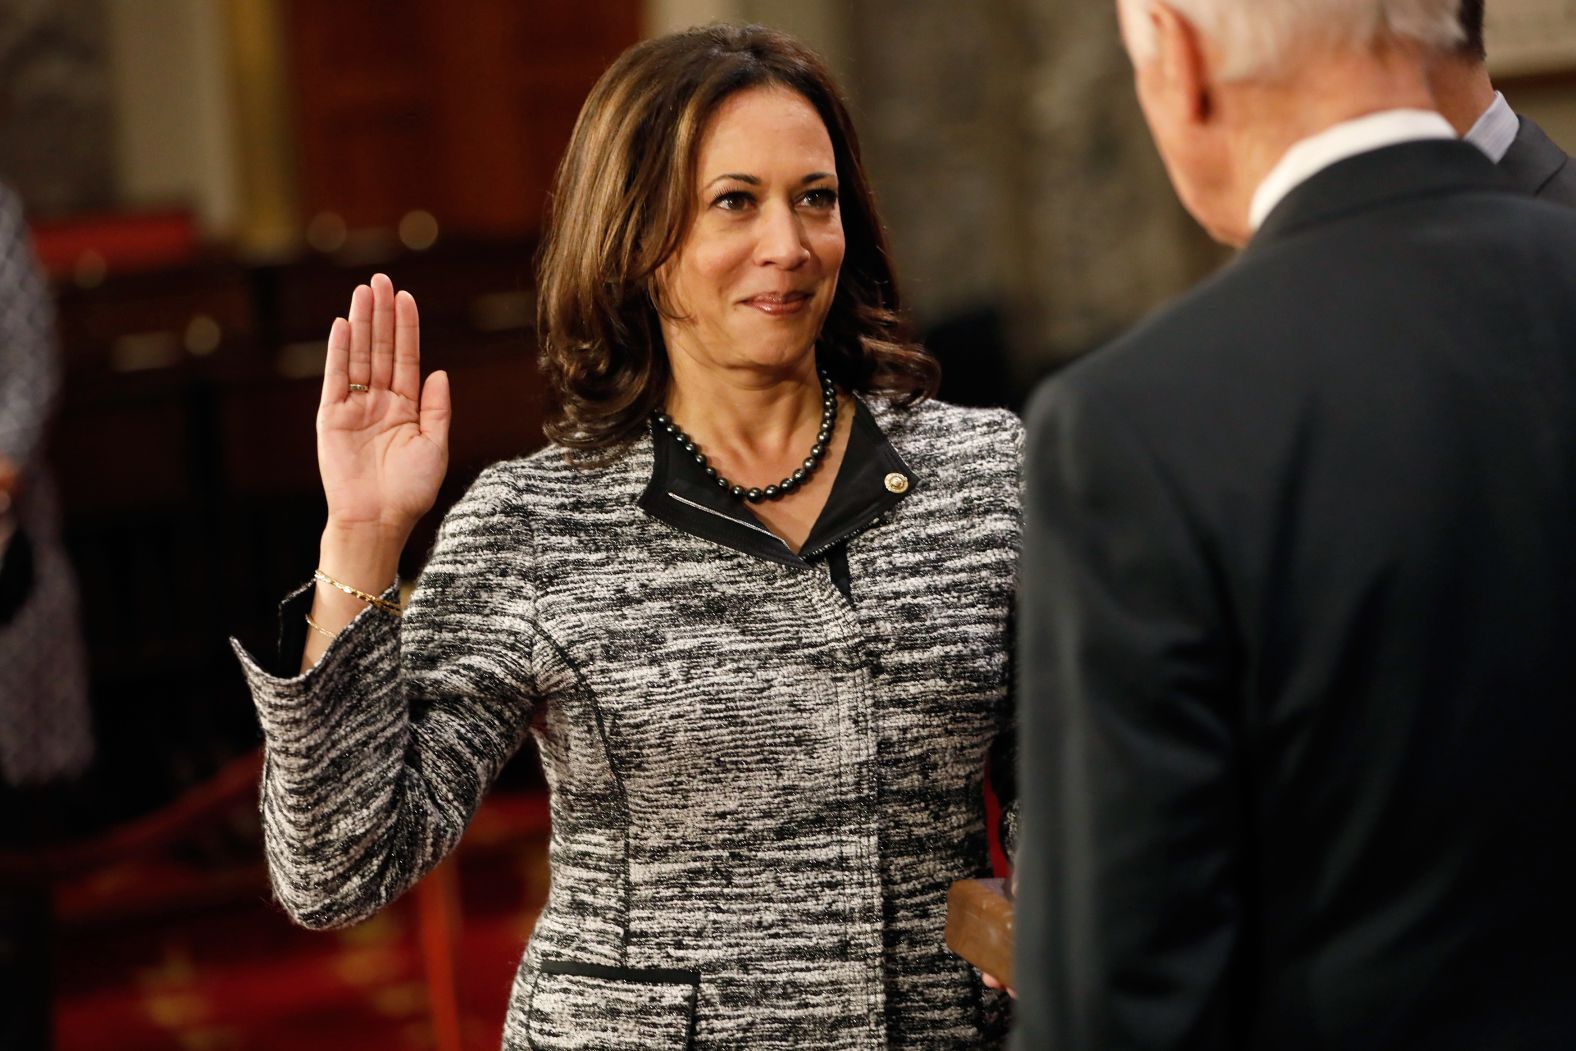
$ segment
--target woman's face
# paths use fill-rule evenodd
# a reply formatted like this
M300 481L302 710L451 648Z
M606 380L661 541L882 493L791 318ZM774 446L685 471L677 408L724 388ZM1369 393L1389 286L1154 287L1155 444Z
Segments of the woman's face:
M691 366L752 372L768 380L805 369L813 359L813 346L833 299L844 251L833 146L820 116L802 96L780 87L758 87L735 93L721 104L704 131L698 153L696 215L677 252L658 275L668 317L662 319L663 334L676 374Z

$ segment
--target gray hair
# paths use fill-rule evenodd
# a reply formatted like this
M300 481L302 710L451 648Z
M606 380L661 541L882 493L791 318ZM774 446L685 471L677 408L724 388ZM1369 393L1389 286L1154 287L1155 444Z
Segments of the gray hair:
M1459 0L1162 0L1187 19L1212 42L1221 58L1220 76L1225 80L1247 79L1277 70L1301 44L1363 46L1386 34L1416 42L1438 52L1453 50L1464 38L1458 15ZM1129 42L1140 61L1152 52L1154 44L1150 26L1141 9L1151 0L1118 0L1129 9Z

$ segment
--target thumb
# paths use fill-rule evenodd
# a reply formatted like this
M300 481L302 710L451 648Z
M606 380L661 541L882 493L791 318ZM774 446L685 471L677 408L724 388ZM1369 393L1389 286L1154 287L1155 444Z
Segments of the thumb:
M446 451L451 417L451 405L449 381L446 372L440 370L430 374L423 385L419 407L419 426L423 435Z

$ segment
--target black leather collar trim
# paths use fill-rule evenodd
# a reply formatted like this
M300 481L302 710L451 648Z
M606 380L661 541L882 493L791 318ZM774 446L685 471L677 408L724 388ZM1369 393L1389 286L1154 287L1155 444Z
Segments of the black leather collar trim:
M831 548L868 528L916 488L919 481L889 442L862 399L856 397L849 443L831 493L800 554L794 552L759 521L746 504L720 490L691 458L680 455L670 435L653 430L654 453L652 478L637 504L651 516L687 533L764 560L802 568ZM900 492L892 492L885 479L892 474L902 474L906 483Z
M827 503L807 538L802 550L803 558L814 559L832 547L868 527L912 492L918 481L911 470L891 445L862 400L854 398L855 407L848 449ZM900 473L906 481L901 492L893 492L886 484L887 476Z

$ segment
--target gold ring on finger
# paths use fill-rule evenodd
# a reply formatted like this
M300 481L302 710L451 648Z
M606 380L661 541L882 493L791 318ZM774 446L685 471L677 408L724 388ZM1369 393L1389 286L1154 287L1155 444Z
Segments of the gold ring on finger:
M369 388L367 385L355 383L351 383L348 388L350 392L368 392Z

